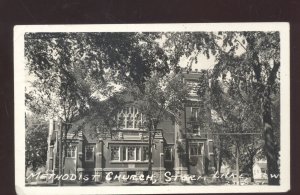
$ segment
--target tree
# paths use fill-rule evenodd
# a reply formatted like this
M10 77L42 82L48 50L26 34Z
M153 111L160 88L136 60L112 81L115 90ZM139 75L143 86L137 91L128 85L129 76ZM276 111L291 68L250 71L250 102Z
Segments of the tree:
M243 141L249 134L254 133L256 129L252 127L253 123L251 119L253 118L252 114L251 109L253 103L245 101L245 99L241 98L237 92L236 89L231 81L226 85L227 81L223 80L223 87L221 87L218 81L213 84L213 88L221 89L218 93L213 93L212 94L212 108L216 111L215 113L221 122L221 131L216 134L220 134L219 139L221 140L225 138L231 143L229 149L232 153L236 160L236 167L237 175L239 175L239 171L240 167L239 163L240 159L240 155ZM237 182L239 185L239 177ZM227 135L226 138L222 136ZM212 91L216 92L216 89ZM221 151L224 150L220 148Z
M93 80L89 73L89 69L82 71L82 67L85 61L78 61L80 60L85 48L82 46L84 38L81 36L75 36L74 34L58 33L51 34L51 33L30 33L25 35L25 55L27 62L26 66L28 70L29 75L34 78L31 85L28 89L26 96L26 106L30 108L33 112L43 115L47 118L53 118L61 121L61 127L63 130L60 134L63 139L63 143L58 151L64 150L63 159L60 159L59 168L59 174L63 174L63 166L67 150L67 135L70 128L70 124L80 115L84 113L88 110L88 105L92 98L93 89L92 84L98 80ZM58 183L62 186L61 179Z
M231 149L231 145L232 145L230 136L228 135L222 134L225 133L222 123L214 122L213 123L213 133L215 133L214 138L214 153L216 158L215 159L215 166L218 174L221 174L221 167L224 161L229 163L232 164L232 162L231 162L233 157Z
M34 171L35 171L39 168L44 166L46 162L47 158L47 144L48 128L47 123L44 123L44 121L35 115L30 116L32 115L27 114L26 117L25 122L26 120L25 127L26 131L25 142L25 172L26 174L28 168L30 168Z
M229 71L233 77L235 74L234 84L243 86L246 90L250 85L253 95L253 101L257 102L263 123L264 129L264 150L267 157L269 185L279 185L279 178L271 178L271 174L279 174L278 156L279 154L279 140L274 136L278 134L274 128L274 122L272 119L272 102L274 97L278 96L279 88L280 47L280 41L279 32L185 32L183 33L171 33L167 35L168 47L172 49L173 62L179 61L180 57L184 55L189 57L189 67L197 62L197 56L202 53L208 57L213 55L216 59L217 64L213 67L214 73L214 78L222 77Z
M164 53L157 40L160 36L160 33L29 33L25 35L25 47L26 67L30 76L34 78L31 86L27 88L26 95L26 105L34 112L44 115L49 118L56 118L61 120L63 129L62 135L63 137L64 156L66 156L67 150L67 135L73 123L80 118L89 114L91 110L91 106L104 99L102 96L106 94L109 96L113 95L114 91L111 83L120 84L126 82L134 84L141 91L145 90L145 83L147 79L151 77L153 71L159 72L161 76L168 74L171 66L169 65L167 57ZM59 174L62 174L62 166L60 162Z
M182 75L180 74L172 73L164 76L163 73L157 71L152 73L151 78L147 79L144 84L144 90L139 90L139 88L130 84L127 89L133 97L136 102L137 107L145 117L144 120L144 126L147 130L149 134L148 137L149 157L148 162L148 174L151 175L152 173L152 154L153 142L156 136L159 132L157 131L157 127L160 123L160 122L166 118L169 118L175 122L180 123L180 117L183 110L184 109L183 104L187 96L189 91L189 87L182 81ZM152 181L149 179L147 184L151 185Z
M143 115L143 123L139 128L144 129L148 132L148 146L149 150L148 157L148 175L152 175L152 150L156 136L160 133L157 128L161 121L168 118L175 122L180 123L179 119L183 108L183 104L190 88L184 83L182 81L182 75L173 73L163 76L163 73L157 71L153 71L151 77L146 80L143 84L143 89L135 83L129 81L123 82L123 88L121 92L115 94L105 101L99 102L95 102L91 107L89 114L75 124L78 128L78 130L87 123L90 127L93 136L104 138L114 138L120 128L122 122L115 119L116 114L125 107L133 104ZM150 178L148 181L149 185L153 184ZM97 132L97 129L101 129L101 132ZM98 112L100 108L102 112Z
M218 162L217 167L219 174L222 161L222 158L226 153L231 152L236 161L236 169L239 176L239 173L241 157L244 153L240 153L247 144L247 149L245 154L250 154L250 160L245 164L252 168L254 161L254 157L259 149L261 148L260 140L255 139L257 142L249 142L248 137L260 133L258 132L262 127L260 114L258 111L260 105L254 101L253 93L254 89L241 79L240 75L235 74L234 70L230 69L223 73L221 77L219 75L218 69L214 69L209 75L201 74L199 80L199 87L198 94L200 99L211 105L212 113L214 119L213 122L213 133L216 134L217 158ZM240 59L236 57L234 58L228 58L225 63L234 64ZM210 89L208 82L209 78L211 80ZM209 97L205 94L210 93ZM217 68L220 64L216 64Z
M243 146L242 144L241 150L240 161L242 173L243 172L249 173L251 178L251 182L255 181L254 180L253 175L253 168L255 161L255 159L258 159L263 158L262 150L263 146L263 139L261 135L249 135L242 140Z
M230 69L235 71L235 75L242 73L245 81L242 81L248 86L252 86L252 90L256 97L253 97L260 105L261 116L263 124L264 146L264 150L267 158L268 176L269 185L279 185L279 178L271 177L271 174L279 175L279 167L278 163L279 153L279 140L275 138L276 133L276 129L274 129L274 122L272 119L272 105L275 97L278 96L279 88L279 78L280 56L280 43L279 32L238 32L236 33L227 33L227 41L226 45L232 46L232 54L223 54L225 55L223 59L234 58L236 45L241 45L245 51L238 63L234 63L230 65L227 62L217 68L222 71ZM242 40L243 44L238 40Z

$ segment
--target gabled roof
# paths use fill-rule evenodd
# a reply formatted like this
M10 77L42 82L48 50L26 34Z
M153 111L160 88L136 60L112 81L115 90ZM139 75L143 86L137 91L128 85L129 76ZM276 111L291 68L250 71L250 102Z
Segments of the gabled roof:
M78 135L80 131L82 134L84 141L88 142L89 143L97 143L99 138L100 137L98 132L97 131L97 127L98 127L96 119L94 120L89 120L81 119L77 121L76 121L69 131L70 134Z

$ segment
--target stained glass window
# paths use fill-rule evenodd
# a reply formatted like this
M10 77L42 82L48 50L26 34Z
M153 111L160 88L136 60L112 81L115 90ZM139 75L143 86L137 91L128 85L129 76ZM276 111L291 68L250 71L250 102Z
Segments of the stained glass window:
M143 118L141 113L139 113L138 109L132 106L130 107L129 107L122 109L122 111L117 115L118 125L120 128L137 129L141 128L143 123Z

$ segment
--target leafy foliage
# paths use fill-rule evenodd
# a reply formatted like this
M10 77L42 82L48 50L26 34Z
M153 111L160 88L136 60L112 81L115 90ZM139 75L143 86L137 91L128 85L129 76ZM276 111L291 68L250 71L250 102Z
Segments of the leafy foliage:
M33 171L35 171L40 167L45 166L45 165L47 158L47 146L48 127L47 123L43 123L44 121L40 119L39 120L37 116L28 116L27 114L26 119L26 126L25 147L25 166L27 171L27 168L32 168Z
M147 116L149 131L151 118L161 119L166 113L175 120L179 119L182 104L189 89L181 83L179 62L182 56L188 57L187 71L191 70L192 65L198 61L199 53L209 58L214 55L217 62L212 71L205 74L199 80L200 89L197 94L204 102L210 105L218 120L215 126L220 126L216 130L229 133L248 133L260 131L264 134L264 151L267 157L269 173L279 173L279 168L277 163L279 152L279 119L279 106L274 103L279 101L277 97L279 93L280 39L278 32L169 32L167 33L29 33L25 35L25 47L26 67L32 79L32 86L26 89L26 105L34 112L50 117L57 117L67 123L71 123L78 119L89 115L93 118L106 109L112 116L119 107L114 105L111 109L107 105L113 102L117 105L118 100L102 102L106 97L111 97L116 93L112 83L118 84L129 90L133 97L141 102L140 108ZM226 144L227 139L233 141L228 143L239 145L245 142L241 150L248 150L252 143L242 137L233 136L220 139L220 143ZM109 127L114 121L103 120L104 127ZM278 184L279 181L269 178L270 184ZM162 47L160 43L161 39L165 39ZM230 151L230 144L225 147ZM252 147L251 152L257 149ZM66 127L65 134L69 131ZM209 98L206 94L211 94Z
M25 35L25 54L27 61L27 68L30 75L34 75L36 78L33 83L33 90L30 90L26 95L30 107L39 112L49 113L49 107L53 110L52 115L60 114L67 121L79 114L81 114L89 108L89 101L95 101L94 96L106 94L111 94L113 87L109 86L110 82L121 84L124 82L134 83L140 90L144 90L144 84L147 78L150 78L153 71L158 71L162 76L169 73L173 66L170 65L167 57L157 41L160 37L160 33L29 33ZM44 104L43 108L39 107L36 103L30 104L37 96L41 97L37 101ZM69 112L62 110L71 108ZM41 110L47 106L47 111Z
M83 126L89 121L95 129L100 128L103 134L111 130L111 126L115 123L113 116L119 108L118 105L122 105L123 101L117 96L114 85L123 85L129 89L133 89L137 91L142 100L147 102L148 120L154 117L157 111L161 113L163 109L169 109L169 113L173 111L178 112L176 101L176 92L178 86L178 82L171 82L166 85L166 95L163 96L162 90L157 87L159 82L165 83L167 80L161 80L173 70L176 65L170 65L170 61L157 40L161 37L161 33L29 33L25 35L25 47L26 67L31 80L32 85L26 89L26 106L32 111L43 115L47 118L56 118L68 125L64 125L64 145L67 145L67 133L72 128L71 124L78 129ZM81 118L78 124L72 124L76 121ZM153 73L158 73L154 78Z
M135 100L141 103L137 105L141 111L141 112L145 114L147 119L156 118L161 122L163 116L168 116L174 120L179 120L179 116L183 108L183 103L187 96L189 89L187 85L182 82L182 76L178 74L171 74L163 77L159 74L155 74L145 82L145 90L143 91L137 89L133 87L129 89Z
M229 132L252 132L258 130L262 130L264 141L264 151L267 157L269 173L277 174L280 171L277 163L279 153L278 132L278 124L275 124L274 119L278 115L276 110L272 112L273 103L276 99L279 93L279 87L280 47L280 39L279 32L254 32L247 31L243 32L197 32L169 33L167 43L172 52L173 62L177 63L182 55L189 57L188 69L190 69L200 53L204 54L209 58L211 53L216 59L217 63L214 67L211 76L211 101L213 109L218 113L218 118L223 124ZM278 184L280 180L269 177L269 184ZM200 80L201 89L205 89L205 83ZM203 97L203 91L199 91L199 95Z

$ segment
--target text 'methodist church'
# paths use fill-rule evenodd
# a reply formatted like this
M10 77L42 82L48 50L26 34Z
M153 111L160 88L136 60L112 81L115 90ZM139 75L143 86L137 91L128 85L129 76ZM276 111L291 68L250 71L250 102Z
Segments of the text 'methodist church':
M74 136L71 129L67 135L68 141L67 154L65 158L64 174L76 174L78 177L84 175L101 175L102 181L108 173L115 175L148 175L148 130L139 128L143 120L143 114L134 105L130 106L126 105L117 115L118 119L123 121L121 128L118 129L117 136L103 139L103 138L94 136L88 133L84 129ZM157 131L153 141L152 154L152 172L157 178L161 178L168 170L172 175L181 175L188 174L201 176L209 173L213 169L215 160L213 149L213 143L210 125L203 125L199 122L204 115L210 115L210 109L206 109L211 105L208 105L198 98L195 87L189 94L188 100L185 104L181 115L180 124L166 117L157 126ZM46 168L54 173L58 174L58 130L57 123L50 121L48 143L47 164ZM196 86L199 78L200 73L196 70L188 73L182 73L183 77L183 82L187 82L189 85ZM205 123L211 123L206 117Z

